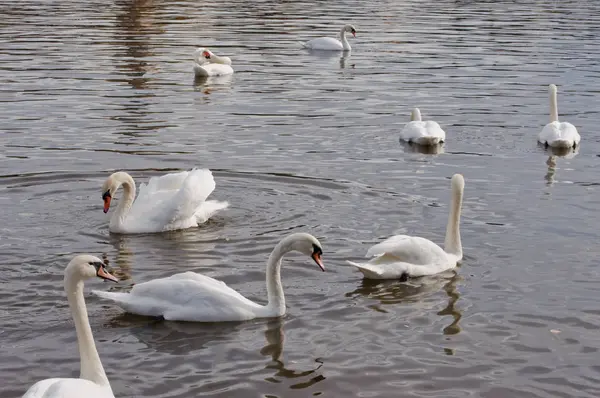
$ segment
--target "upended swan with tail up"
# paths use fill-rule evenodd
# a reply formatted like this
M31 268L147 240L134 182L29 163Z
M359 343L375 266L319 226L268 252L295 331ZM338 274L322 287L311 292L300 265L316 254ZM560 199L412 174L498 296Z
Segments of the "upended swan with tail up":
M304 43L300 43L306 48L316 50L344 51L350 51L351 47L346 37L346 32L350 33L356 38L356 30L353 25L348 24L343 26L340 32L340 40L334 39L336 38L324 37L316 38Z
M104 263L99 258L89 255L78 255L70 261L65 271L64 286L68 301L71 310L77 336L80 358L80 378L53 378L41 380L30 387L22 398L114 398L113 393L96 348L89 321L83 293L84 280L96 276L102 279L118 282L117 279L106 271Z
M405 125L400 134L400 139L412 143L425 146L431 146L436 145L445 141L446 134L437 122L433 121L422 121L420 111L418 108L414 108L411 114L411 121Z
M436 274L456 267L457 263L461 261L463 256L460 234L459 225L464 185L464 179L462 175L456 174L451 178L452 196L449 218L447 225L444 249L428 239L404 235L395 235L378 244L371 247L367 253L367 257L375 257L366 263L347 262L359 269L367 279L406 279L410 277L417 277Z
M232 62L230 57L218 56L205 48L197 48L194 53L194 66L193 66L195 74L198 77L221 76L233 74L233 70L231 66Z
M104 203L104 213L109 211L111 200L119 188L123 185L124 195L109 222L109 232L128 234L139 233L151 233L190 228L195 227L205 222L217 212L228 207L228 203L212 200L206 200L216 187L211 171L207 169L193 169L195 170L167 174L163 176L150 178L148 185L141 183L139 195L135 198L136 189L134 179L125 172L115 172L104 183L102 189L102 196Z
M277 244L268 259L266 271L266 279L268 302L264 306L249 300L222 282L206 276L192 272L185 272L135 285L129 293L93 291L97 296L113 301L127 312L145 316L162 317L166 320L175 321L210 322L243 321L258 318L278 317L284 315L286 311L284 294L281 282L280 271L283 256L290 251L297 251L310 256L321 269L325 271L321 258L323 248L316 238L306 233L295 233L286 237Z
M581 138L575 126L567 122L559 122L558 119L557 96L557 86L551 83L549 86L550 112L550 123L547 124L539 134L538 141L543 144L555 148L569 148L578 146Z

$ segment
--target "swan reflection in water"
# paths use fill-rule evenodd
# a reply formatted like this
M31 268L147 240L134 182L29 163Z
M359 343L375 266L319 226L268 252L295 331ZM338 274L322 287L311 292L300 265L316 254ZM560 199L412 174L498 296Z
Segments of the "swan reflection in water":
M298 389L307 388L325 379L322 374L314 374L323 366L323 362L320 358L315 359L316 364L314 368L309 370L299 371L289 369L285 364L282 358L283 351L284 335L283 327L284 323L284 318L277 318L267 322L267 329L265 332L267 343L259 352L265 356L271 356L272 362L265 367L269 369L275 370L274 375L267 378L264 380L275 383L281 383L281 378L290 379L303 379L288 387L292 389ZM308 381L304 379L308 377Z
M228 75L218 76L199 76L195 75L193 83L195 91L200 91L205 94L210 94L215 91L218 91L230 89L231 84L233 79L233 74Z
M346 293L346 297L354 297L361 296L369 298L379 300L381 305L377 306L372 306L371 309L380 312L388 312L382 305L389 305L405 303L421 308L426 307L435 307L439 303L432 301L423 300L443 289L448 297L448 302L446 306L435 314L442 316L452 316L452 322L442 330L445 335L454 335L460 332L459 322L462 316L460 311L456 306L456 302L460 299L460 294L457 289L457 282L461 279L454 269L434 276L429 276L417 278L412 278L405 282L397 280L379 280L363 279L360 287L351 292Z
M426 154L436 155L444 153L444 143L433 145L421 145L404 141L400 141L400 145L401 144L405 152L417 153Z
M562 148L550 147L545 145L538 142L538 146L544 153L548 154L548 158L545 163L548 166L547 171L544 177L547 183L546 185L550 186L554 184L555 180L555 176L558 162L558 158L571 159L578 155L579 151L579 145L574 148L573 147L567 148Z

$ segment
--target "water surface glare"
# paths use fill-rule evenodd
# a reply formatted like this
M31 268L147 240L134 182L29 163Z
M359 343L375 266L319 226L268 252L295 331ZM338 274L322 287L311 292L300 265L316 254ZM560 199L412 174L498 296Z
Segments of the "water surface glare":
M283 1L99 0L0 1L0 287L0 397L20 397L32 383L47 377L78 377L79 365L75 334L62 285L64 267L75 253L102 255L122 282L117 287L90 280L85 293L93 332L116 397L474 397L600 397L598 229L600 138L596 129L600 114L600 2L579 0L551 1ZM89 294L90 289L128 290L134 284L184 271L198 271L224 281L251 299L265 302L264 269L269 252L282 237L293 231L309 231L323 242L326 274L300 254L288 255L282 273L289 313L283 319L209 325L168 322L129 315ZM231 208L197 229L154 235L110 236L99 190L104 179L114 170L128 170L139 183L150 177L195 166L212 168L218 186L211 197L231 202ZM450 177L459 171L466 179L461 230L465 256L462 266L441 276L408 281L368 282L344 261L361 259L370 246L395 233L415 234L443 244L450 194ZM536 145L536 135L548 120L547 85L557 83L560 119L576 124L582 137L581 149L547 166L548 154ZM448 142L438 154L423 154L397 141L414 105L446 130ZM226 78L194 80L191 53L200 45L232 58L235 75ZM354 23L357 33L351 54L320 54L303 51L298 42L322 35L336 35L344 23Z

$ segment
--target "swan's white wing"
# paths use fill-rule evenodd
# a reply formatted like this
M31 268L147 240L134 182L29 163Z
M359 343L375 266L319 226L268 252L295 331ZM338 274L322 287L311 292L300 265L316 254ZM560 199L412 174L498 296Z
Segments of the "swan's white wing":
M422 145L433 145L445 141L445 133L436 121L411 121L404 126L400 133L400 138L405 141L412 142Z
M202 65L194 64L194 70L196 75L201 77L208 76L221 76L233 74L233 69L230 65L214 63L207 63Z
M306 48L318 50L343 50L343 46L341 42L335 38L325 37L317 38L306 42L302 44Z
M539 134L538 141L553 147L570 147L578 145L581 138L575 126L567 122L563 122L553 121L555 122L548 123Z
M29 388L22 398L79 398L83 397L90 398L115 398L109 388L102 387L88 380L72 378L52 378L39 381Z
M255 317L255 310L263 308L263 307L247 299L224 283L209 277L191 272L187 272L135 285L130 293L117 293L97 291L92 292L101 297L112 300L128 312L148 316L161 316L168 320L195 321L202 322L235 321L251 319Z

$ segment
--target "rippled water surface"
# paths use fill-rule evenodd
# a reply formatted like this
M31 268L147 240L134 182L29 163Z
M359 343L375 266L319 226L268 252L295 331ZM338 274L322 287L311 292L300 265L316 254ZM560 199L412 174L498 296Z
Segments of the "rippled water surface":
M122 283L115 287L90 280L85 298L99 351L116 397L596 397L600 395L599 177L600 3L593 1L227 1L0 1L0 301L0 397L19 397L36 380L56 376L79 376L79 363L75 335L62 284L64 266L76 252L104 256ZM310 231L323 242L326 274L301 255L288 255L282 274L289 312L283 319L209 325L169 322L124 314L120 309L89 294L90 288L128 291L132 284L190 269L222 280L252 299L265 302L264 265L271 248L290 231ZM212 168L218 186L211 197L231 202L231 207L200 228L164 234L132 236L110 235L101 201L100 184L114 170L128 170L139 183L153 176L194 167ZM368 283L343 260L360 260L370 246L395 233L415 234L443 243L449 200L449 177L459 171L467 180L461 227L465 260L454 272L405 282ZM548 120L547 84L559 86L559 113L581 131L582 148L547 165L549 154L536 145L536 135ZM398 142L398 134L414 105L446 130L448 141L439 154L422 154ZM228 78L194 81L191 54L198 45L232 57L236 73ZM353 22L358 32L350 55L308 53L298 42L321 35L335 35L344 22Z

